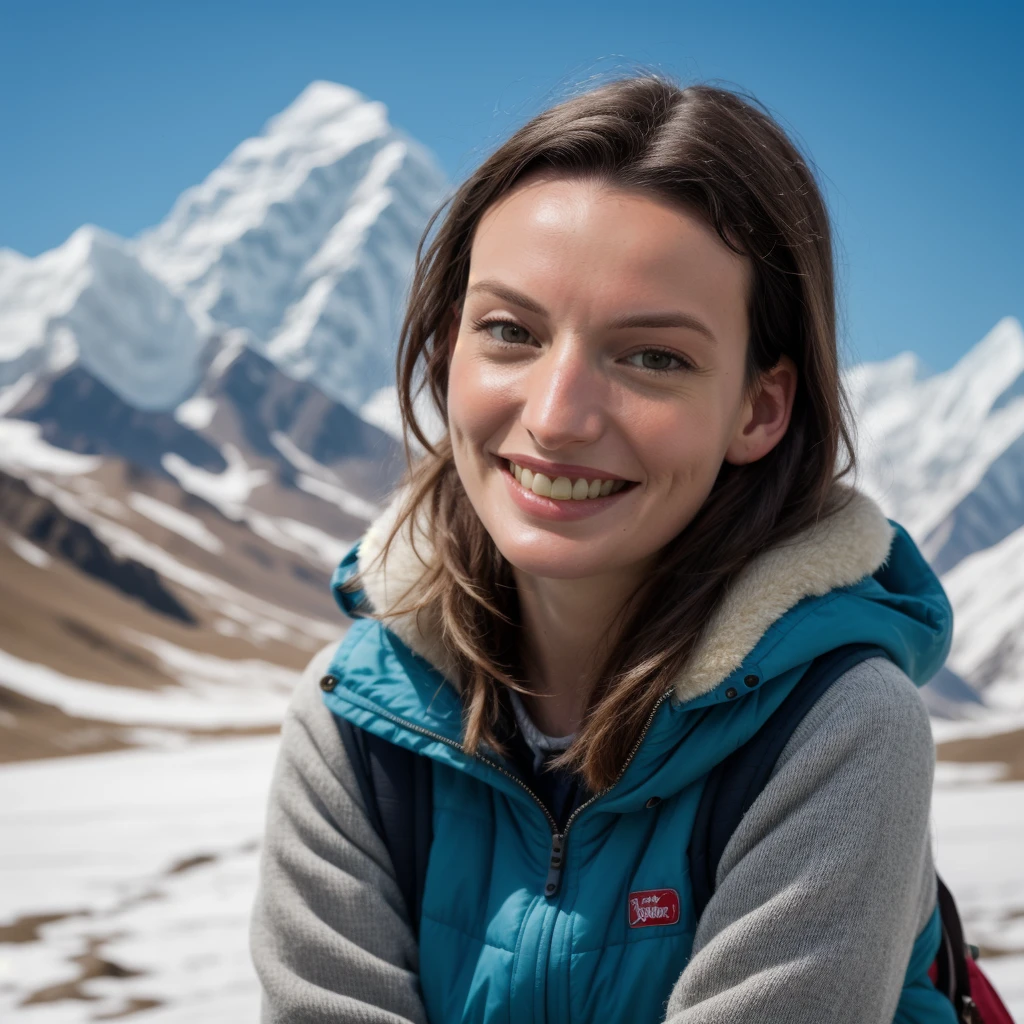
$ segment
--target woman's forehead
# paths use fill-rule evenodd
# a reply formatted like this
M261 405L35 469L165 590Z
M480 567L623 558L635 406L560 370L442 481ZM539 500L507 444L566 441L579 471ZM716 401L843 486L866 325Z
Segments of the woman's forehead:
M692 314L715 320L720 331L745 330L749 261L730 250L702 219L658 198L619 189L597 181L559 178L534 180L508 194L486 211L474 236L468 286L472 292L480 282L499 282L552 313L581 306L610 318L622 314L624 307L675 309L688 306Z

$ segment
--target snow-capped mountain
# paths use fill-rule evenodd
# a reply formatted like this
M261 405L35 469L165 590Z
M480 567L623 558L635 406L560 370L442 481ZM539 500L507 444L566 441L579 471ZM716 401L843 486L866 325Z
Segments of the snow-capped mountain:
M395 438L372 423L390 399L395 344L418 241L446 186L428 151L390 126L385 108L344 87L317 81L195 188L184 193L164 222L134 241L83 226L61 246L34 259L0 249L0 704L21 709L0 724L22 738L19 758L146 743L148 724L274 728L296 668L343 627L328 587L330 571L373 516L404 464ZM141 599L152 576L152 594L166 588L166 606L184 609L178 618ZM129 697L116 688L160 689L171 697Z
M313 381L327 396L357 411L392 380L394 352L417 244L429 218L445 196L445 178L428 151L389 125L386 108L341 85L315 81L258 136L242 142L204 182L182 194L165 221L135 240L125 240L89 225L78 230L62 245L31 260L9 250L0 251L0 389L24 380L26 373L44 376L78 363L136 410L171 411L197 388L222 336L240 338L293 379Z
M140 238L137 250L144 264L185 300L198 321L245 330L247 342L295 379L312 379L330 396L357 410L393 377L393 343L397 339L415 249L427 220L444 197L445 180L429 153L389 125L385 108L342 86L315 81L257 137L246 140L201 184L185 192L163 223Z
M15 384L29 374L44 376L78 363L138 409L167 409L182 401L195 386L200 375L204 336L182 299L142 266L127 241L88 225L76 231L63 245L32 260L9 253L0 263L0 387Z
M963 558L999 541L1024 523L1024 332L1018 320L1006 316L950 370L927 377L916 357L907 353L885 362L854 367L846 375L860 437L858 452L864 486L912 533L933 566L942 574Z
M946 667L979 691L989 707L1016 711L1024 709L1024 644L1019 640L1024 626L1024 425L1024 330L1015 318L1005 317L948 371L928 376L918 358L907 352L889 361L852 367L845 375L858 427L858 483L880 502L888 515L906 526L942 579L954 608L954 642ZM969 707L970 699L948 677L940 685L946 710Z
M343 544L358 535L401 466L394 440L393 355L418 240L447 187L429 152L390 126L385 108L342 86L315 81L256 137L244 141L200 184L184 193L163 222L132 241L84 226L59 247L34 259L0 250L0 418L0 465L106 541L133 515L175 524L204 560L217 545L243 549L254 536L276 553L259 555L267 566L285 554L315 589ZM1014 583L1024 552L1024 336L1018 321L1005 317L953 369L931 376L912 354L846 371L859 434L859 483L911 532L950 589L959 629L946 673L932 685L933 706L946 712L975 703L974 686L988 704L1007 705L1016 680L1016 623L1024 619L1024 601ZM273 589L281 574L271 572L246 585ZM160 571L152 551L140 562ZM149 549L132 542L133 557Z

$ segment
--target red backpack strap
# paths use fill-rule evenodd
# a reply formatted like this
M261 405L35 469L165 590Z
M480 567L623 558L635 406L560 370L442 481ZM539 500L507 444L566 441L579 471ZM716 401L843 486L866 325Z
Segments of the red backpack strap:
M1009 1011L980 967L973 958L969 958L967 963L970 980L972 997L977 1007L980 1019L986 1024L1014 1024Z

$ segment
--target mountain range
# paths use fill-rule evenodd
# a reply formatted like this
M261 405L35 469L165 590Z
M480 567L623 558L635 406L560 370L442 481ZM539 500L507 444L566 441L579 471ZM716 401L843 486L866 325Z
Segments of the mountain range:
M340 85L315 81L257 137L243 141L205 181L182 194L162 223L131 240L85 225L58 248L34 258L0 249L0 615L0 756L10 759L193 741L197 736L275 730L297 670L342 627L326 586L333 566L376 513L405 463L393 426L393 358L417 243L449 187L431 154L389 124L385 108ZM858 483L913 534L946 586L955 606L956 634L949 663L924 691L933 714L954 718L1024 711L1024 691L1016 667L1024 604L1024 372L1024 334L1018 321L1005 317L949 371L932 375L913 354L845 371L858 428Z
M854 366L845 375L858 429L859 484L880 502L887 514L907 528L941 579L954 607L954 640L946 668L967 682L991 708L1015 713L1024 710L1024 688L1019 655L1024 653L1021 626L1024 621L1024 331L1018 319L1005 316L948 371L930 375L918 357L908 352L887 361Z

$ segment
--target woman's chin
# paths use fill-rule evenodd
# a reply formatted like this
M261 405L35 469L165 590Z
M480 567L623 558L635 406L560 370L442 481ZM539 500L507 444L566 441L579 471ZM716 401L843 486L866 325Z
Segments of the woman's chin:
M555 538L539 542L519 541L505 538L496 544L503 556L516 570L534 577L569 580L591 578L620 572L629 567L618 558L610 558L603 551L605 546L592 540L566 542L564 538Z

